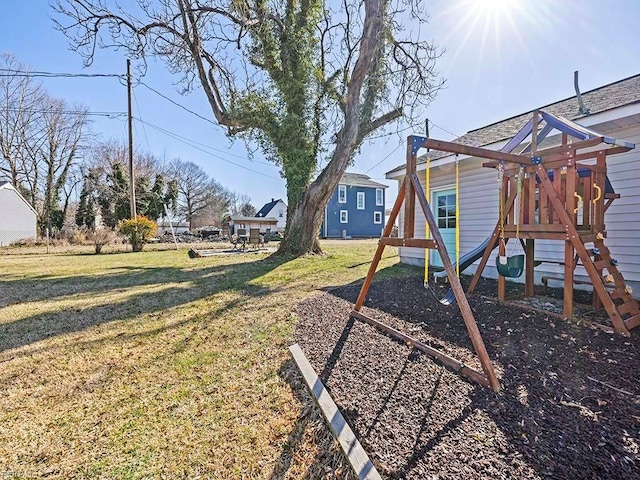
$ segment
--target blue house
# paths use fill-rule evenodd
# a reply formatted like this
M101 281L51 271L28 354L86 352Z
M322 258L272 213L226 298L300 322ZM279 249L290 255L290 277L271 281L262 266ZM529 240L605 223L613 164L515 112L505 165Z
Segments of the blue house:
M320 233L323 238L333 238L346 236L351 237L379 237L384 227L385 197L385 190L388 186L371 180L367 175L345 172L340 182L325 208L324 218Z

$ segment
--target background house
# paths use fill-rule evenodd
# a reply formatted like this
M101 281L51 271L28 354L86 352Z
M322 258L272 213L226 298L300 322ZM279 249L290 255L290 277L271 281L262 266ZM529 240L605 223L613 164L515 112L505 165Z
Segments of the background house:
M347 237L375 237L380 236L384 225L385 203L385 193L386 185L371 180L367 175L345 172L338 186L327 204L321 229L321 236L325 238L349 236Z
M171 222L166 218L162 218L157 221L157 235L162 236L166 234L171 234L171 227L173 227L174 232L176 235L185 233L190 231L190 226L189 222L172 219Z
M438 223L444 226L442 232L449 254L454 257L456 227L460 234L460 254L464 255L483 242L491 233L498 219L498 185L496 169L481 166L486 160L459 155L459 199L455 194L455 155L432 151L429 155L431 159L430 187L431 191L428 199ZM607 231L606 245L610 249L627 284L633 286L635 297L640 291L640 257L636 248L640 234L640 147L626 153L609 157L607 174L616 193L622 195L608 209L605 216ZM576 96L539 108L572 120L597 132L640 145L640 74L582 94L582 99L589 113L582 114ZM531 117L532 111L469 132L452 142L498 150L518 132ZM563 261L562 241L536 240L536 258ZM424 249L401 247L399 251L401 262L424 266ZM535 280L539 283L542 276L563 277L562 265L544 263L535 268ZM415 217L415 235L424 238L424 216L417 206ZM387 178L402 181L406 169L404 164L386 173ZM427 155L418 158L418 174L424 187ZM497 277L494 257L496 249L483 273L487 277ZM560 143L559 135L549 134L542 147ZM575 271L576 279L587 280L585 269L580 264ZM431 250L430 265L440 265L438 252ZM480 261L476 261L465 273L474 273ZM455 202L459 202L460 219L455 218ZM401 232L404 224L403 209L398 220Z
M284 232L286 224L287 214L287 206L281 198L276 200L272 198L271 202L266 204L256 213L256 217L272 217L277 219L277 223L274 229L272 227L272 231Z
M4 246L21 239L32 238L36 238L36 227L37 215L35 210L8 181L0 181L0 246Z
M278 223L278 219L271 217L250 217L237 215L239 216L231 216L231 219L229 223L230 234L232 235L236 233L238 228L243 228L247 229L247 233L251 228L259 228L260 232L264 232L268 229L271 229L271 233L275 231Z

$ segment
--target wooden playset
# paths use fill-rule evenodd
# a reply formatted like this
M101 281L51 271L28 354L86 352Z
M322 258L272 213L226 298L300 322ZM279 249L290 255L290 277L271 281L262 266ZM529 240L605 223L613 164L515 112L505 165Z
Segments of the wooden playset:
M609 251L605 244L606 237L605 212L619 195L615 193L607 176L607 157L632 150L636 145L592 131L566 119L541 110L535 112L525 126L499 151L417 136L408 136L406 174L353 311L352 315L426 352L463 375L496 391L499 385L483 341L454 266L449 257L443 240L416 172L417 152L423 148L490 160L482 166L497 169L499 180L499 220L477 257L480 261L467 293L474 291L493 250L497 247L498 298L505 301L505 277L525 275L524 296L534 295L534 268L542 262L535 259L535 239L562 241L564 246L563 275L557 279L564 282L563 317L573 317L574 270L579 263L583 266L593 287L594 308L604 308L615 332L629 336L630 330L640 325L640 309ZM439 351L395 330L360 312L384 249L388 245L438 250L452 291L450 298L456 301L482 368L481 373ZM415 200L424 214L431 238L415 238ZM399 238L389 236L403 203L404 207L404 228ZM522 244L524 254L511 257L507 255L507 242L513 238ZM559 134L561 144L545 148L538 148L552 132Z

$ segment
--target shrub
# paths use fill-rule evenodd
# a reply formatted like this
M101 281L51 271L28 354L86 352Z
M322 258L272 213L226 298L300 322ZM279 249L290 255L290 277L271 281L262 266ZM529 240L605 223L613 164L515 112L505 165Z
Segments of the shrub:
M157 230L157 226L155 222L144 216L139 216L135 219L122 220L118 225L118 232L123 235L129 237L134 252L138 252L142 251L144 244L148 242L155 234Z
M116 235L112 230L108 228L103 227L101 228L97 228L89 232L88 238L94 245L96 254L100 254L102 250L103 246L107 245L111 243L115 240Z

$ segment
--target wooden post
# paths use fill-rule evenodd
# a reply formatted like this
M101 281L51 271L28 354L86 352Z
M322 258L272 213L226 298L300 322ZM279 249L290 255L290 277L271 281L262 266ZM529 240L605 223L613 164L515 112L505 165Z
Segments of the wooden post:
M535 250L534 245L534 239L528 238L526 241L526 246L525 251L526 259L525 282L525 296L529 297L534 295L534 277L535 259L534 254Z
M436 221L426 199L418 178L415 172L411 178L416 195L426 220L429 225L432 237L435 242L452 289L454 293L466 327L472 343L480 361L482 368L490 383L492 389L497 392L501 388L490 360L485 346L462 286L446 249L445 243L442 237Z
M407 157L405 179L405 203L404 230L404 238L414 238L415 222L415 192L411 181L411 177L416 171L417 155L413 150L413 136L409 136L407 140Z
M359 311L363 304L381 258L386 244L381 240L380 240L373 259L358 297L354 306L354 311ZM405 194L407 184L408 182L406 175L401 184L398 194L382 236L384 238L389 237L391 233L395 221L402 205L405 200Z
M573 317L573 303L574 271L574 250L572 241L569 240L564 242L565 244L564 267L564 283L563 306L563 316L570 319Z

